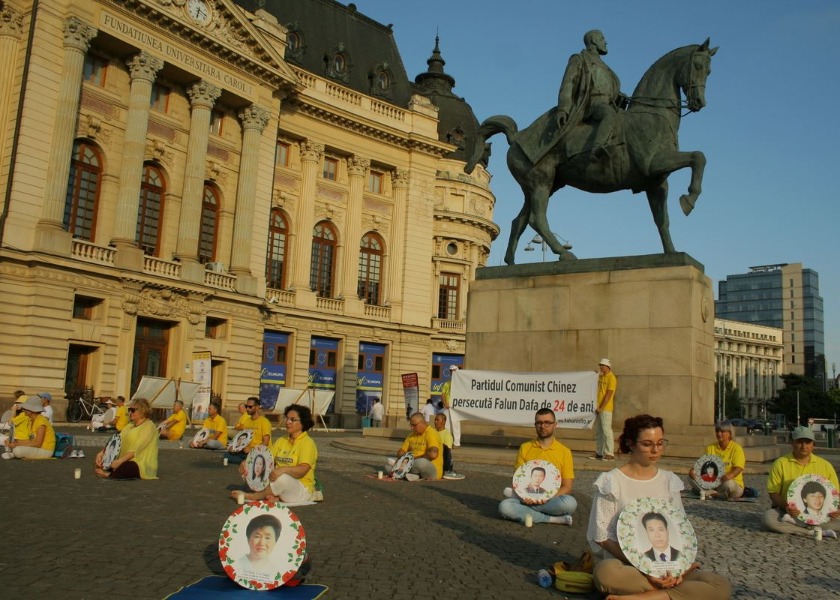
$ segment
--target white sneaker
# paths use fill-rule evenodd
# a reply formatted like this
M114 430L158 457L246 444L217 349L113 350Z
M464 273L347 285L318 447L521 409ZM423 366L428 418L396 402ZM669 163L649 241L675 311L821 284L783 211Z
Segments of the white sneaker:
M416 474L411 473L407 473L405 476L405 480L412 482L416 481L420 479L420 476Z
M443 479L448 480L462 480L466 477L465 476L461 474L459 474L453 471L451 471L443 474Z
M84 450L80 449L77 452L77 458L85 458Z
M11 459L14 457L13 453L9 452L5 452L2 454L2 458L5 459Z
M507 498L512 498L514 497L514 493L512 488L510 487L506 487L503 491L503 495Z
M823 536L824 538L837 539L838 539L838 536L836 531L828 529L824 529L822 530Z

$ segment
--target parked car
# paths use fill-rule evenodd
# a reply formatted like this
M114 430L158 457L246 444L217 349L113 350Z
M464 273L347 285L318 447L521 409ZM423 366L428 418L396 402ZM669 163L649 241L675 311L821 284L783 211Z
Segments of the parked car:
M748 434L752 435L756 433L762 433L764 429L763 425L760 421L753 419L733 418L725 421L722 423L732 425L732 426L746 429Z

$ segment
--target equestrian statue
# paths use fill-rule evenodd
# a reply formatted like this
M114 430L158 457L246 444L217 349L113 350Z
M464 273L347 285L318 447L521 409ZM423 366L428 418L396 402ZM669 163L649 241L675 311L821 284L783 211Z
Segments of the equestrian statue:
M507 155L508 168L524 192L524 207L514 219L504 260L509 265L513 264L519 239L529 224L561 260L577 258L552 234L547 221L548 198L557 190L567 185L592 193L608 193L625 189L645 193L666 254L676 252L670 236L667 207L668 177L674 171L690 166L691 177L687 193L679 198L684 215L690 214L701 192L701 185L706 159L701 151L681 152L677 135L684 108L693 113L705 107L705 86L717 48L709 49L709 38L703 44L686 46L667 53L649 68L629 98L620 93L618 78L602 59L607 53L606 41L601 31L593 30L584 35L585 50L570 58L561 86L557 104L521 132L511 117L499 115L488 118L480 125L472 154L464 170L469 174L488 149L485 141L497 133L504 133L510 146Z

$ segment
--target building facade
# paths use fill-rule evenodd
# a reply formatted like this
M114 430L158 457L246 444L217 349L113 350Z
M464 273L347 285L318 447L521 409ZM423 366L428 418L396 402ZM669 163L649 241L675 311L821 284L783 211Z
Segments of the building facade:
M825 376L823 300L819 293L819 275L814 271L803 267L801 263L751 267L749 273L728 275L725 280L719 282L719 292L716 304L716 317L782 329L785 365L784 372L821 378Z
M737 391L741 402L743 417L748 418L765 419L767 403L775 397L783 384L780 377L785 371L783 336L783 329L717 318L714 322L715 346L715 368L719 383L719 388L716 392L716 397L720 402L722 380L721 375L730 380Z
M272 404L280 388L333 390L332 424L354 426L373 396L383 397L389 418L405 414L400 374L417 373L423 398L441 384L446 364L463 362L467 289L499 231L492 218L495 200L484 168L467 177L462 170L477 124L467 104L447 108L422 82L407 79L391 30L332 0L274 2L269 13L254 2L143 0L0 0L0 166L0 189L4 190L0 227L0 279L8 299L0 313L0 355L6 368L0 392L49 390L58 397L91 387L96 395L132 394L143 374L191 381L194 357L210 355L211 389L229 408L253 394ZM447 78L436 46L425 79Z

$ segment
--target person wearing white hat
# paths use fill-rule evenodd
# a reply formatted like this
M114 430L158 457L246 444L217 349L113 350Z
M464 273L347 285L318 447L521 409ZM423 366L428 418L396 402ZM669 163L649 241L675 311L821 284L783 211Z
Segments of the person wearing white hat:
M28 399L24 402L22 408L29 422L29 439L22 440L18 439L12 440L9 445L15 458L41 459L52 458L55 447L55 433L49 421L44 417L41 399L37 396Z
M441 389L441 398L448 416L446 424L448 429L452 435L453 439L453 447L460 447L461 433L460 422L457 416L451 409L451 382L454 375L460 368L453 364L449 366L450 378L444 383Z
M599 372L597 392L597 398L595 410L596 414L594 426L596 446L595 455L588 458L598 460L614 460L614 441L612 427L612 416L617 385L617 379L612 371L610 359L602 358L599 362Z

